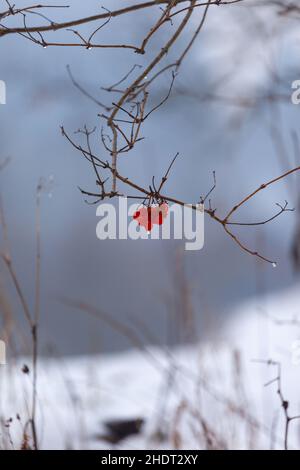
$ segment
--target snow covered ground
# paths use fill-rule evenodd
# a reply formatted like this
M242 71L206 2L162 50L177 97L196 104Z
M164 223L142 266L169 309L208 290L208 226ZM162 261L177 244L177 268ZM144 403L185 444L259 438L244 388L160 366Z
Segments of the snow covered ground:
M220 448L224 449L283 448L285 422L276 382L263 386L277 376L277 367L265 364L265 360L281 361L281 387L284 399L289 401L289 416L300 414L299 388L300 328L297 320L298 306L300 298L298 289L294 288L256 303L251 302L239 307L226 327L214 342L170 350L152 348L115 355L51 360L42 360L39 365L38 398L38 429L41 448L54 449L99 449L104 448L127 449L174 448ZM28 416L28 407L30 403L30 374L24 374L21 370L25 360L14 364L10 362L0 368L0 412L2 423L0 442L1 447L19 447L23 428ZM145 423L140 433L114 444L101 439L105 431L104 422L113 419L144 419ZM299 448L300 423L291 420L288 438L289 448ZM5 421L13 417L12 423L5 427ZM15 418L18 412L20 419Z

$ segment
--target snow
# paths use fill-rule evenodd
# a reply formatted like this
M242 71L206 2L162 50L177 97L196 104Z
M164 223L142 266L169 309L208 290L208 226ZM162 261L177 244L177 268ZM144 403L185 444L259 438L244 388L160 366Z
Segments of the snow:
M46 449L102 449L106 448L125 449L190 448L258 449L283 448L284 429L285 421L279 398L276 392L276 383L264 386L269 381L276 377L277 368L264 362L270 359L281 362L282 393L289 402L290 417L299 414L299 350L300 330L297 321L299 290L295 287L282 293L240 305L232 315L231 319L214 341L178 348L171 351L152 347L109 356L102 355L78 358L42 359L39 364L38 385L38 426L40 447ZM22 429L28 417L28 408L30 404L30 374L24 374L21 370L26 359L15 362L10 361L0 369L0 414L3 421L14 418L8 428L3 425L0 438L0 446L19 448ZM117 444L108 443L98 437L105 433L104 421L114 419L132 419L145 418L145 424L140 434L128 437ZM299 426L297 420L291 422L288 438L289 448L297 448L299 444ZM20 416L21 423L16 417L17 412Z

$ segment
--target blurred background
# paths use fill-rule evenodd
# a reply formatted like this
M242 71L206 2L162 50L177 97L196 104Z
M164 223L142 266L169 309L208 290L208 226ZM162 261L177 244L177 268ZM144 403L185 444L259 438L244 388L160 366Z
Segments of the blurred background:
M234 216L238 222L264 220L276 212L275 203L287 202L296 209L261 227L239 227L235 232L244 243L278 263L275 269L242 251L213 220L205 219L205 247L199 252L184 252L184 241L99 241L96 237L96 206L87 206L77 186L92 191L96 189L93 170L60 134L60 124L70 133L83 126L98 127L92 145L97 155L104 155L99 130L104 123L98 116L99 108L73 85L67 72L67 64L78 83L101 101L110 105L114 97L101 89L118 81L136 64L146 66L175 26L168 24L151 40L146 55L140 56L129 50L112 50L54 47L43 48L17 35L2 37L0 43L0 77L7 85L7 105L0 105L0 161L11 158L0 174L1 193L15 265L29 304L34 303L35 213L36 187L41 177L46 182L41 205L42 266L41 353L46 354L78 355L124 350L133 347L129 340L109 325L75 309L65 300L87 302L117 321L135 328L143 342L169 345L209 338L219 334L239 302L283 289L299 282L297 274L298 187L299 176L291 176L262 192ZM299 164L299 107L291 103L292 82L300 78L300 70L296 68L299 46L299 18L282 14L286 3L250 1L246 4L211 7L204 27L178 74L170 98L144 124L142 142L119 162L121 171L143 185L150 185L153 174L160 179L176 151L180 154L165 187L166 194L194 203L212 187L214 170L218 184L212 195L212 205L221 216L256 187ZM153 8L112 19L99 33L98 40L104 42L139 44L153 23ZM3 264L0 266L1 310L9 307L22 323L21 308ZM49 12L54 20L92 15L100 11L99 2L73 0L69 9ZM166 64L176 59L188 42L193 29L199 22L200 10L175 47L165 59ZM159 103L168 91L172 74L165 73L152 86L152 103ZM47 40L74 41L71 31L44 34ZM120 0L105 0L102 5L111 10L120 7ZM80 28L82 35L91 31L91 24ZM22 353L23 343L16 341L16 348ZM31 18L32 24L41 23L41 18Z

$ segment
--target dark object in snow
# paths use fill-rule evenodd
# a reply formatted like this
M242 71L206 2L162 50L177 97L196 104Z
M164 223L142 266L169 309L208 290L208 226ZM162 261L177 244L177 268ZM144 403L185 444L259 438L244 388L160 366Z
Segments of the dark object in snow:
M135 418L137 419L121 420L123 419L117 420L110 420L103 423L108 433L101 435L96 435L97 439L104 440L113 443L117 443L131 435L139 434L140 433L145 421L143 418Z

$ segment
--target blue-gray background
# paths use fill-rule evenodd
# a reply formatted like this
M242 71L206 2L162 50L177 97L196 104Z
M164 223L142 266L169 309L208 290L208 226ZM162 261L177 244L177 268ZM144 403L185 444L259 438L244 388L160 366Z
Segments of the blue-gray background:
M237 229L237 234L250 246L279 261L276 269L242 252L215 222L206 219L204 250L197 252L185 252L182 243L167 241L98 241L95 234L96 223L95 206L87 206L78 190L78 185L94 191L94 178L91 168L60 134L59 125L72 132L85 124L99 128L94 143L95 151L103 155L99 134L100 121L97 115L99 108L80 93L71 83L66 70L67 63L80 84L101 100L110 104L113 98L100 89L119 80L135 64L146 65L173 29L168 24L149 45L146 56L138 56L131 51L72 48L43 48L19 36L7 36L0 40L0 78L7 84L7 104L0 107L0 158L11 156L11 162L0 174L1 190L15 265L30 305L34 300L35 189L40 177L54 177L53 187L42 197L42 350L46 353L51 348L64 354L76 354L118 350L130 347L130 342L117 332L64 304L62 298L88 302L123 322L138 325L142 321L158 343L175 343L178 339L178 317L181 306L177 299L184 278L190 294L199 338L217 333L237 302L264 292L283 289L297 281L289 254L298 214L286 213L266 227ZM290 66L296 58L297 35L293 33L298 23L283 21L269 11L232 5L227 8L211 8L205 27L177 77L170 99L144 125L143 134L146 138L130 155L122 157L119 169L142 184L149 184L153 174L160 178L175 152L181 153L166 186L166 193L190 202L195 201L211 187L213 169L217 175L217 187L212 197L213 203L221 215L255 187L295 165L297 158L293 149L291 131L297 132L299 111L289 100L291 81L299 78ZM139 44L154 20L152 9L112 20L97 36L97 41ZM287 199L292 206L297 204L297 178L291 177L288 184L281 182L259 195L235 216L240 220L260 220L272 215L276 209L275 203ZM100 10L98 0L82 1L69 2L71 9L48 13L53 19L74 18L94 14ZM21 318L20 306L3 265L1 265L1 284L16 316ZM201 15L200 8L191 25L165 61L171 62L185 46ZM164 98L170 83L170 74L165 74L152 89L153 104ZM77 41L71 32L45 34L47 40ZM259 97L279 91L287 96L274 105ZM123 1L116 0L103 3L109 9L119 8ZM239 97L258 102L254 108L237 102ZM202 99L206 94L231 97L231 99ZM279 86L272 78L275 73L283 80ZM83 32L93 31L93 24L79 30ZM41 23L41 19L33 18L32 23ZM280 142L274 145L274 134ZM278 151L281 142L284 150Z

